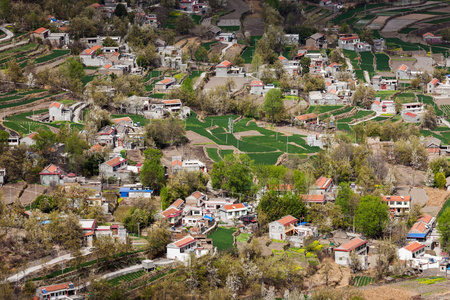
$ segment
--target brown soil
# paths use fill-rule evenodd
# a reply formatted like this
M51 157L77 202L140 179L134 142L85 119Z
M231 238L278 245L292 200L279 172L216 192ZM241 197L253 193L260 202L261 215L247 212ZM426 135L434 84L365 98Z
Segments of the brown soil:
M216 55L220 56L222 49L224 49L227 45L220 42L213 44L210 49L209 56L211 58Z
M1 187L0 189L2 192L4 196L5 202L7 204L14 203L15 199L17 199L18 196L20 192L23 188L25 184L25 182L19 182L17 183L8 184L6 185Z
M227 49L227 50L224 57L225 60L233 60L235 56L239 55L244 47L244 45L238 44L234 44L234 45Z
M423 186L422 182L424 182L426 178L425 176L425 172L418 170L417 170L413 168L400 165L391 165L391 166L396 168L398 176L397 178L398 182L397 181L397 186L403 186L412 185L414 180L414 186L417 187Z
M237 138L253 136L262 136L264 135L255 130L248 130L250 131L246 131L234 133L232 134Z
M429 198L426 204L426 206L442 206L446 201L450 195L450 191L437 189L426 187L425 189Z
M420 20L427 19L433 17L433 15L423 14L408 14L410 15L405 15L397 18L397 19L408 20Z
M142 155L141 151L137 149L132 149L134 150L128 150L127 153L127 158L137 163L143 163L144 161L144 157Z
M363 291L364 299L369 300L390 300L407 299L411 299L411 297L417 295L417 292L412 291L401 288L394 288L385 286L381 286L372 289L366 290Z

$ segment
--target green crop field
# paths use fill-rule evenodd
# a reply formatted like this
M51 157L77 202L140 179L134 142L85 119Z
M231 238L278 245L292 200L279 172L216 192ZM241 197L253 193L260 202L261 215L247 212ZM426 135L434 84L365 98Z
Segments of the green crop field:
M267 165L274 165L277 161L281 154L281 152L273 152L271 153L254 153L248 154L251 160L255 161L256 164ZM288 151L290 150L288 149L287 149Z
M399 32L399 33L404 34L408 34L415 30L417 30L417 28L405 28L400 31Z
M375 282L373 277L361 276L356 276L354 279L353 284L354 286L359 287L369 285Z
M417 101L415 96L414 93L403 93L396 95L393 100L398 100L402 102L403 103L415 102Z
M240 30L240 26L219 26L219 28L223 31L221 32L226 32L230 33L232 32L236 32Z
M361 58L360 68L365 71L369 72L369 76L372 77L374 74L374 56L371 51L364 51L366 52L361 52L359 53Z
M207 153L210 159L211 158L214 162L218 162L222 160L219 155L218 153L218 149L216 148L207 148Z
M440 23L450 22L450 18L443 18L441 19L440 19L428 21L425 23L432 24L442 24Z
M201 22L202 16L200 15L196 15L192 14L191 17L194 21L196 23L194 24L200 25L200 20Z
M234 228L229 229L221 227L218 227L215 231L207 236L209 238L213 240L213 246L218 248L216 250L223 251L227 250L233 247L233 238L232 233L237 230Z
M359 56L358 52L344 49L343 52L345 56L349 58L354 69L356 70L360 69L359 65L358 64L359 60Z
M371 9L381 7L386 6L389 4L381 3L379 4L372 4L361 6L357 8L351 9L344 13L333 19L332 20L333 23L336 24L340 24L344 21L353 17L355 14L363 12L367 9Z
M70 53L70 50L53 50L53 52L51 54L37 58L35 60L36 63L41 63L46 62L59 57Z
M234 153L234 150L220 150L220 156L223 158L225 158L225 156L229 155Z
M144 79L143 77L143 81L144 83L148 81L153 78L158 77L160 76L162 72L160 71L150 71Z
M129 117L132 119L133 123L135 123L139 122L141 126L145 126L150 120L141 115L127 114L122 114L118 115L111 115L111 119L127 117Z
M247 47L241 55L242 58L244 59L245 63L251 63L252 61L252 57L254 50L255 52L255 47Z
M338 120L338 124L349 123L353 121L367 116L374 112L371 111L358 111L354 116Z
M350 112L353 108L354 107L349 106L351 107L348 107L342 110L332 114L334 115L335 116L346 113Z
M318 114L319 114L335 110L344 107L341 105L334 106L330 105L311 105L308 110L307 113L311 113L314 112Z
M364 70L357 70L353 71L355 72L357 79L358 77L359 82L363 82L362 83L366 82L364 74Z
M375 55L376 57L376 66L378 71L391 71L389 63L389 56L383 53L379 53Z
M139 270L139 271L132 273L127 274L120 276L108 281L108 283L112 286L116 286L122 283L123 282L130 282L141 277L145 274L147 273L147 272L143 270Z
M85 86L90 82L93 80L95 80L93 79L99 75L86 75L88 76L84 76L81 81L82 81L83 86Z
M443 212L447 209L450 208L450 198L448 199L447 199L440 212L439 211L438 217L440 217Z
M388 90L386 91L378 91L375 93L375 97L380 97L382 101L383 100L390 98L390 96L396 93L398 91L394 90Z
M240 235L236 237L236 239L237 241L242 243L246 243L248 239L251 235L252 234L242 233Z
M415 51L422 50L429 51L429 47L428 46L417 43L412 43L406 42L398 38L386 38L386 46L389 48L401 48L405 51Z

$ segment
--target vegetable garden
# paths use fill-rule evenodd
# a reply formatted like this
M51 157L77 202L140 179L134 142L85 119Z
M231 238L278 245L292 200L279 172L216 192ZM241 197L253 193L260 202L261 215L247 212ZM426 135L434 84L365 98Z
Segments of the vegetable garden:
M127 274L120 276L108 281L108 283L112 286L116 286L122 283L123 282L130 282L141 277L146 273L143 269L139 271Z
M373 277L361 276L356 276L353 281L353 285L356 287L360 287L372 284L374 283L374 279Z

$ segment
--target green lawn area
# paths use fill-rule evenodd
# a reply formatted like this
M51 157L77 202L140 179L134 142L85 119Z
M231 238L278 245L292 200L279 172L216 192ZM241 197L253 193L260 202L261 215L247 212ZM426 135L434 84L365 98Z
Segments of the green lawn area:
M375 97L380 97L382 101L383 100L388 99L389 97L397 92L396 90L387 90L385 91L378 91L375 93Z
M376 57L376 66L378 71L391 71L389 64L389 56L383 53L379 53L375 55Z
M120 115L111 115L111 119L121 118L125 117L129 117L132 119L133 123L135 123L139 122L141 126L145 126L149 121L150 120L141 115L127 114L122 114Z
M373 277L361 276L356 276L354 279L353 284L354 286L359 287L365 286L374 283L374 279Z
M315 112L319 114L335 110L343 107L342 105L338 105L334 106L330 105L311 105L308 109L307 113L310 113Z
M236 237L236 239L237 241L242 243L246 243L248 239L252 234L242 233L240 235Z
M233 247L233 235L232 237L233 232L237 230L238 229L233 228L229 229L221 227L218 227L215 231L207 236L209 238L213 240L213 246L218 247L216 248L220 251L225 251Z
M136 272L127 274L120 276L108 281L108 283L112 286L116 286L122 283L123 282L129 282L139 278L148 272L141 270Z
M215 162L218 162L222 160L219 155L218 153L218 149L216 148L207 148L207 153L210 158Z
M36 63L41 63L46 62L48 61L59 57L70 53L70 50L53 50L53 51L51 54L37 58L35 60Z
M230 33L232 32L236 32L240 30L240 26L219 26L219 28L223 31L221 32L226 32Z
M441 215L445 210L450 208L450 199L446 199L448 200L446 201L438 215L439 218Z

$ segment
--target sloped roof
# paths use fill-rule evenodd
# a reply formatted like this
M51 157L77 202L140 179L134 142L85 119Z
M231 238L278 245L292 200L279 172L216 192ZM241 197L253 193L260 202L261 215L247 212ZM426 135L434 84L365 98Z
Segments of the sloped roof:
M62 173L61 169L57 166L53 164L51 164L47 166L38 174L43 175L60 175Z
M419 221L423 222L427 223L427 224L431 222L429 221L431 221L433 217L432 216L428 214L425 214L421 216L418 220L419 223Z
M325 200L325 195L300 195L300 197L303 201L308 202L324 202Z
M125 121L132 122L132 119L129 117L124 117L120 118L112 119L112 123L113 122L116 124L121 123L119 122Z
M179 212L181 211L174 207L169 207L169 208L162 212L161 214L166 218L170 216Z
M73 289L73 284L70 282L66 282L68 283L63 283L49 286L41 287L41 291L45 290L47 292L52 292L67 289Z
M294 217L290 215L288 215L276 221L278 222L284 226L286 226L290 224L294 223L298 221L299 220Z
M409 68L405 65L403 64L400 66L399 66L397 70L405 71Z
M417 114L411 113L412 112L408 112L404 114L407 116L414 117L417 117Z
M179 99L174 99L170 100L162 100L163 103L167 105L168 104L181 104L181 100Z
M197 199L198 199L204 195L200 192L198 191L195 192L190 195L194 197Z
M421 222L416 222L413 226L410 231L410 233L424 233L427 229L425 223Z
M226 60L220 63L220 64L215 67L217 68L227 68L231 66L232 64L232 63Z
M316 184L319 189L325 189L331 184L332 180L331 178L328 178L321 176L316 180Z
M225 205L223 206L225 210L229 210L242 209L246 209L246 208L243 203L235 203L237 204L233 204Z
M263 82L259 80L254 80L251 82L251 86L263 86Z
M189 235L179 240L174 242L173 244L178 247L180 248L187 245L192 243L196 241L196 239Z
M40 34L47 30L46 28L42 27L37 29L32 33L35 33Z
M382 196L382 201L405 201L409 202L411 200L410 196Z
M432 84L435 85L438 85L436 84L440 81L436 78L435 78L429 82Z
M281 61L287 60L287 58L281 55L277 58Z
M174 80L171 78L166 78L164 79L157 83L163 84L166 84L171 82Z
M362 245L366 244L368 242L359 238L356 238L344 244L339 247L334 249L336 251L340 251L349 252L357 248Z
M312 35L309 37L315 40L322 38L324 35L320 33L316 33Z
M434 137L431 137L426 143L426 147L429 147L434 144L439 147L440 147L442 143L441 140L438 139Z
M110 160L105 162L108 165L112 167L113 167L123 162L127 161L127 159L122 159L124 158L117 156L119 157L116 157Z
M301 121L308 120L313 118L317 118L317 115L313 113L308 113L310 114L299 115L301 116L296 116L295 118Z
M179 160L174 160L172 163L172 167L176 165L182 166L182 162Z
M103 67L106 69L108 69L112 67L112 65L110 64L108 64Z
M62 104L58 102L53 102L49 107L49 108L54 107L60 108Z
M184 201L182 199L177 199L173 204L172 202L171 206L178 208L182 205L183 205Z
M90 149L90 151L97 152L102 152L102 151L104 147L97 143L98 144L93 145Z
M415 252L425 247L425 245L421 244L420 243L416 241L417 242L412 243L407 246L406 246L403 248L411 252Z

